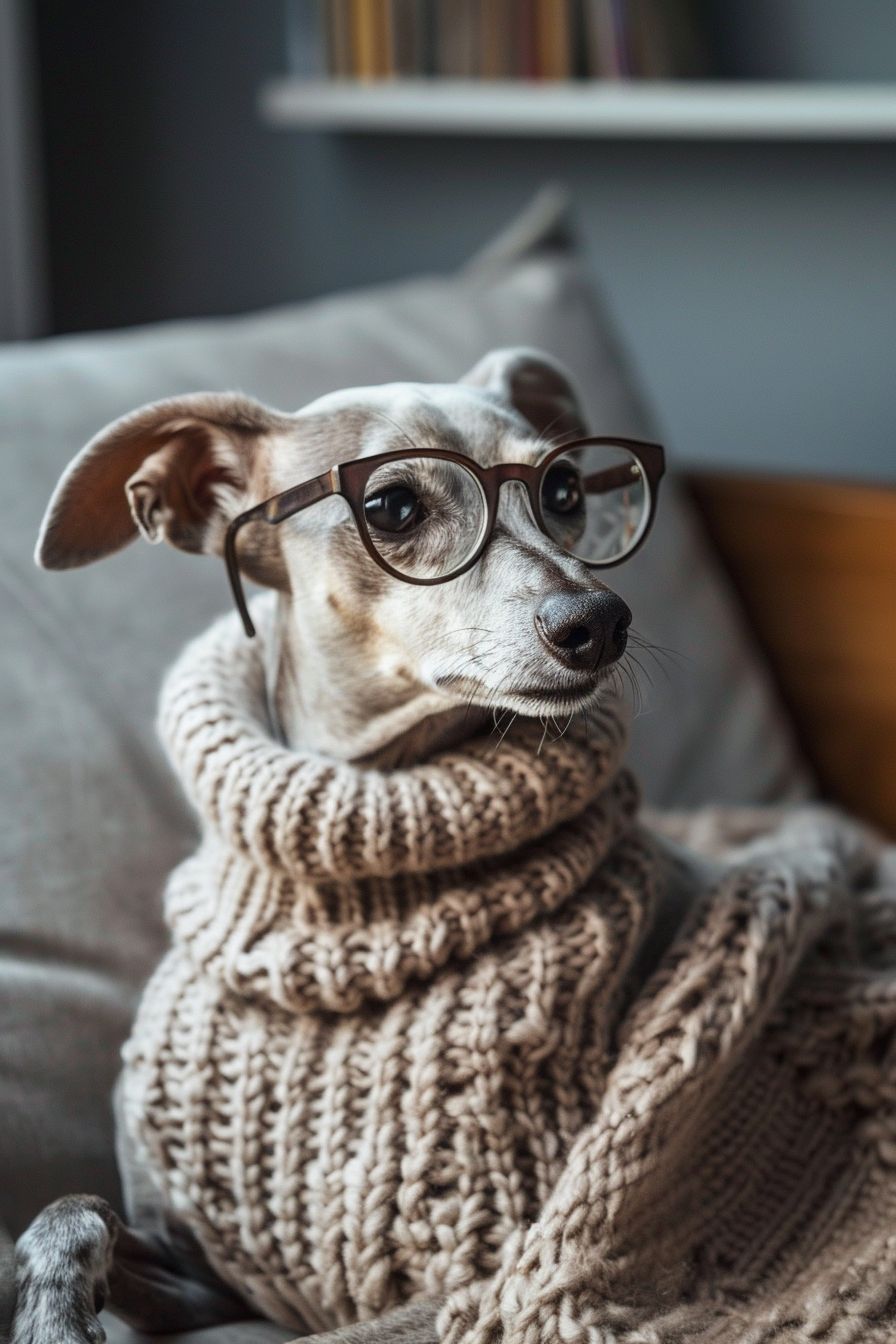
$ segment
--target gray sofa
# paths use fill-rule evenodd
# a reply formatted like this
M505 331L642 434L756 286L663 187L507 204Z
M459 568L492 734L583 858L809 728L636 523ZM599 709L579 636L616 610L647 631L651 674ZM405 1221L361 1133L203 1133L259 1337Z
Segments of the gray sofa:
M0 444L5 472L2 496L3 671L0 690L4 798L0 821L4 879L0 907L0 1058L4 1119L0 1132L0 1220L13 1238L45 1203L65 1191L93 1191L119 1204L109 1100L119 1052L140 986L165 945L159 898L166 873L193 843L194 825L155 744L154 701L161 674L182 643L229 603L222 563L137 545L91 569L47 576L30 560L42 510L59 473L81 444L107 421L143 402L184 391L237 387L289 410L332 388L403 378L446 381L460 375L491 347L521 344L545 348L569 365L581 388L595 431L639 434L651 426L576 256L544 236L498 245L459 275L429 278L235 319L170 325L0 349ZM634 726L633 758L649 800L663 805L776 799L805 792L806 780L757 652L748 643L728 590L673 479L664 487L656 530L644 551L615 577L643 635L680 653L645 689L647 707ZM259 1327L258 1339L286 1339L289 1333ZM232 1337L251 1344L256 1327L244 1326ZM226 1332L204 1332L209 1341L231 1338Z

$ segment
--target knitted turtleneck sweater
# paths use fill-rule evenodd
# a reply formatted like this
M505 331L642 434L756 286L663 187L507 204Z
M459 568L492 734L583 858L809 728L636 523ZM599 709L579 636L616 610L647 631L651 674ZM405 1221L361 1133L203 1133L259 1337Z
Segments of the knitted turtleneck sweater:
M842 899L856 871L872 865L859 837L813 815L743 853L713 893L698 895L683 932L645 987L638 968L657 904L655 849L635 820L636 789L620 765L625 740L618 711L608 702L588 728L542 744L542 727L518 722L501 743L477 739L414 768L383 773L295 753L273 742L265 725L263 651L226 618L188 648L164 685L162 736L204 827L200 850L173 873L165 899L173 946L147 987L124 1061L124 1120L168 1207L194 1231L214 1267L264 1313L301 1331L371 1315L414 1297L446 1297L439 1328L449 1344L576 1344L587 1341L881 1339L896 1285L896 1075L890 1046L896 991L867 947L869 928L883 951L896 947L892 902L866 885L851 906Z

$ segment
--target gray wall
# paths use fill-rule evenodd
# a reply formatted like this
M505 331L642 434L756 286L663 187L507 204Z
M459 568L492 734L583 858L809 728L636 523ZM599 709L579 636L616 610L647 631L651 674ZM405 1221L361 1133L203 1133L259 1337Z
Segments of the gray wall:
M253 104L260 79L284 67L281 0L134 0L93 4L91 22L65 0L43 0L38 6L48 135L56 325L68 329L246 308L459 263L507 220L545 180L564 181L572 192L586 252L653 403L660 426L680 459L896 479L894 352L896 348L896 145L636 144L330 136L266 130L257 120ZM882 73L883 34L896 35L896 6L868 0L883 28L868 33ZM730 10L739 23L751 22L753 10L743 2ZM805 20L807 5L794 0L792 25ZM839 0L811 0L831 17Z
M896 146L621 145L343 138L314 146L291 137L303 163L301 253L313 261L303 282L309 291L459 261L547 178L566 181L575 197L579 229L593 269L638 368L670 445L688 459L896 478Z
M32 48L29 16L21 0L0 0L0 340L34 336L43 329L46 317L44 305L42 243L39 202L38 137L36 128L31 65Z

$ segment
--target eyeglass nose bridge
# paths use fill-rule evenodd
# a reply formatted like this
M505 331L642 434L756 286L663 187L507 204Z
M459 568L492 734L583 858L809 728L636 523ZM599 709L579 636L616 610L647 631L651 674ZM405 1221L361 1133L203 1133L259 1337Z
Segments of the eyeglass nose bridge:
M507 483L519 483L526 494L535 523L541 531L545 531L542 518L538 491L539 467L522 463L498 463L486 469L491 484L491 520L493 524L496 517L502 488Z
M537 467L530 464L518 463L498 463L486 469L492 475L499 489L506 481L518 480L527 485L533 481L538 471Z

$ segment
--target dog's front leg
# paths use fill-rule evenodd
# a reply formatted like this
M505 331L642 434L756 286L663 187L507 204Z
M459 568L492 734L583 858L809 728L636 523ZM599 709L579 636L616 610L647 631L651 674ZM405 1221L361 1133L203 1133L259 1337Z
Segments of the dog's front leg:
M98 1344L106 1338L98 1319L108 1291L108 1278L119 1228L118 1216L102 1198L90 1196L68 1196L45 1208L21 1237L16 1248L16 1302L12 1331L12 1344Z

